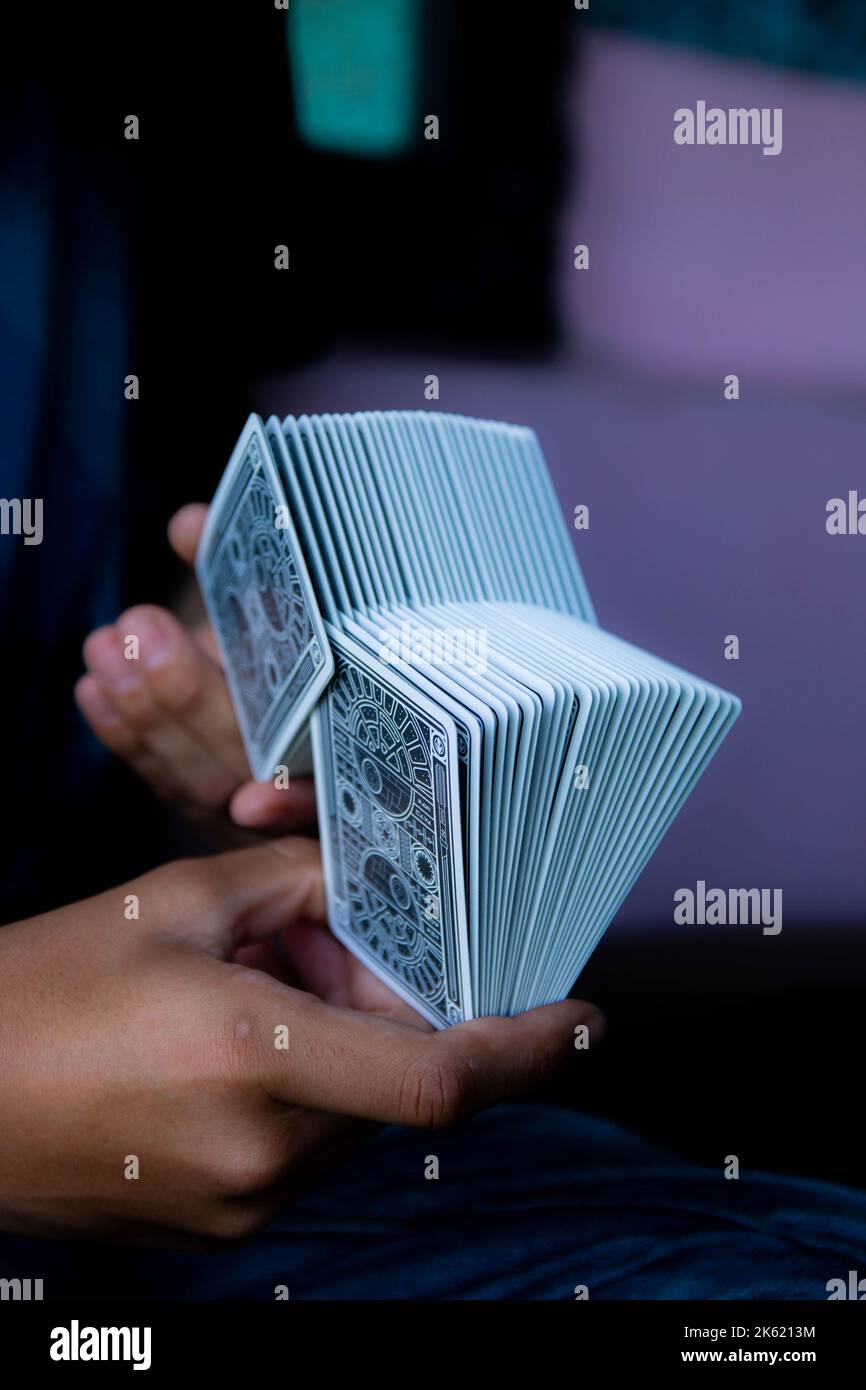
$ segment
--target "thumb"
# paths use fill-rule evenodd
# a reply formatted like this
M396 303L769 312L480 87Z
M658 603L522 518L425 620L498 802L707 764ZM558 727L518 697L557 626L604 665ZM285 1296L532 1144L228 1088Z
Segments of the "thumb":
M291 1019L291 1046L284 1051L271 1051L262 1081L275 1100L386 1123L437 1128L449 1125L487 1106L544 1083L574 1049L575 1027L585 1023L591 1043L603 1034L603 1017L593 1005L575 999L539 1008L513 1018L483 1018L431 1034L395 1020L325 1005L314 997L274 985L266 1006L274 1015L259 1022L272 1036L272 1025Z

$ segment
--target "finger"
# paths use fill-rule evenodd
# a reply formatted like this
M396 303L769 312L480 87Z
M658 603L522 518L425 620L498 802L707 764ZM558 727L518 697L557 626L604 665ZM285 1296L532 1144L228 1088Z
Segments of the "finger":
M202 503L191 503L181 508L168 522L168 537L171 545L180 558L190 566L194 565L200 539L208 511L207 505ZM203 621L193 628L194 639L215 665L221 668L222 659L219 647L209 622Z
M285 789L268 782L247 782L234 793L229 806L230 815L237 825L250 828L291 830L314 834L316 829L316 808L315 789L311 779L305 778L290 783Z
M192 629L193 638L218 669L223 670L222 654L212 628L208 621L203 621L194 625Z
M235 962L251 969L264 972L284 983L296 988L303 988L302 984L294 975L282 953L275 949L272 939L240 947L234 957ZM321 928L314 928L311 930L321 930Z
M207 505L202 503L190 503L181 508L173 515L168 524L168 538L177 555L188 565L194 565L197 549L208 511Z
M74 697L80 711L93 731L112 751L124 756L137 745L138 739L122 718L109 698L92 675L88 674L80 678L74 688Z
M155 759L177 780L183 796L193 803L215 808L225 805L236 786L237 778L198 743L185 728L169 717L156 700L138 662L126 659L121 635L113 628L102 628L91 634L84 643L84 659L89 671L119 714Z
M262 1081L275 1099L387 1123L437 1128L449 1125L482 1108L543 1084L574 1050L575 1028L585 1023L590 1042L602 1035L601 1014L587 1002L569 1000L533 1010L514 1018L485 1018L430 1034L392 1020L327 1006L313 996L285 990L267 977L250 976L262 993L263 1037L272 1039L278 1023L288 1025L288 1047L279 1051L271 1046L264 1058Z
M132 768L159 796L168 801L179 799L183 793L180 784L154 755L149 751L136 733L125 721L92 675L85 675L75 684L74 695L79 709L93 732L110 751L128 763Z
M296 837L262 841L255 846L195 861L195 870L199 875L203 906L184 921L184 935L227 959L234 959L238 951L293 927L297 923L325 923L326 914L321 855L318 841ZM194 872L188 863L174 866L182 876Z
M424 1031L431 1031L432 1025L356 958L324 925L298 923L278 938L280 951L293 977L289 982L315 995L327 1003L385 1016L405 1022Z
M138 605L121 615L114 627L121 635L136 634L139 642L140 672L157 704L174 719L231 774L234 786L249 777L249 766L227 684L223 675L175 617L164 609L150 605Z

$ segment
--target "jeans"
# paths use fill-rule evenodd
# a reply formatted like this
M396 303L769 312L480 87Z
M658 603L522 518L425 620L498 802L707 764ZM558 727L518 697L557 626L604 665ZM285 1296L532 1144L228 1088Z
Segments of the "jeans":
M690 1165L605 1120L552 1106L510 1105L490 1110L449 1133L387 1129L276 1218L262 1234L233 1249L204 1253L0 1237L0 1273L6 1277L43 1277L45 1296L229 1299L273 1299L282 1285L291 1299L574 1299L582 1294L592 1299L827 1299L827 1281L866 1275L866 1194L829 1183L744 1170L738 1179L725 1179L722 1158L714 1169Z

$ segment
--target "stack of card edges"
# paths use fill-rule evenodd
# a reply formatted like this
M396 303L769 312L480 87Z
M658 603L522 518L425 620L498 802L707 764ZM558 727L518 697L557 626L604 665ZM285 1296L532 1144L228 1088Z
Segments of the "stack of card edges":
M196 562L254 775L281 783L313 762L331 929L342 942L431 1023L440 1027L481 1015L514 1013L565 997L684 800L740 711L738 698L600 630L536 437L528 428L426 412L374 412L248 421L216 494Z

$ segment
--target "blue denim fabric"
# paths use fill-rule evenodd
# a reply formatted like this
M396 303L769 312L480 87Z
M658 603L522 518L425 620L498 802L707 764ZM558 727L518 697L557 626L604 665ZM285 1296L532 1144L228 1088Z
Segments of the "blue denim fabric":
M277 1218L261 1236L235 1249L206 1254L5 1239L0 1242L0 1274L45 1279L45 1298L67 1293L87 1297L274 1299L276 1285L286 1285L291 1299L574 1299L577 1285L586 1285L590 1299L827 1299L827 1283L857 1269L866 1276L866 1194L828 1183L744 1170L738 1180L724 1179L722 1162L713 1170L685 1163L604 1120L550 1106L514 1105L489 1111L449 1134L388 1129ZM439 1157L439 1180L424 1178L427 1156Z

